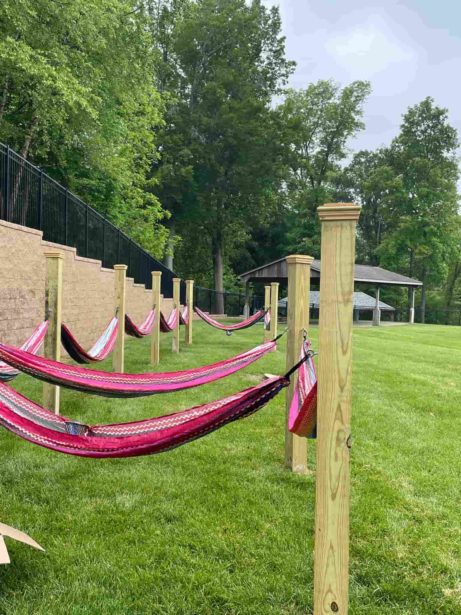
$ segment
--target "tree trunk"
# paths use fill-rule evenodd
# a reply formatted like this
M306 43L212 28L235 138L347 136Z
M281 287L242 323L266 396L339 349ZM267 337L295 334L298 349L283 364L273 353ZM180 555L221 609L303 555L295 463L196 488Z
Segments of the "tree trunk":
M20 156L27 159L32 141L38 122L38 118L36 115L33 119L25 138L24 144L20 152ZM15 181L12 194L11 203L12 211L14 211L18 197L19 197L21 183L24 175L24 165L20 165ZM23 206L20 212L19 221L20 224L25 226L27 221L27 216L29 207L29 203L28 199L24 199Z
M446 307L450 308L453 300L454 290L459 277L461 276L461 261L457 261L454 265L452 270L449 275L446 292Z
M214 285L216 292L215 310L217 314L224 314L223 271L222 239L219 234L213 240L213 255L214 277Z
M173 270L174 264L174 249L175 237L174 228L175 227L171 226L166 248L164 260L164 264L168 269Z

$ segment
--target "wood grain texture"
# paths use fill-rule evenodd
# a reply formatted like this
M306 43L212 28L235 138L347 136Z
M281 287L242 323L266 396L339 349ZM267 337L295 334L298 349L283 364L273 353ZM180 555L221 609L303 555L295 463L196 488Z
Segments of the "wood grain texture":
M304 255L291 255L286 258L288 280L287 331L286 362L287 370L291 368L299 359L304 332L309 327L310 267L314 257ZM286 394L285 452L285 465L294 472L303 474L307 473L307 439L292 434L288 429L288 415L297 375L294 375L288 388Z
M350 458L351 434L350 428L351 412L352 324L353 300L353 276L355 256L355 230L360 208L351 204L330 204L318 210L322 222L319 339L317 453L314 575L314 615L337 613L344 615L348 613L349 518L350 476L349 462Z
M113 368L114 372L123 373L124 369L125 334L126 295L126 278L127 266L123 264L118 264L114 266L115 274L115 308L119 323L117 337L113 353Z
M271 286L269 285L265 285L264 290L264 309L265 311L270 310L271 304ZM264 326L264 334L263 338L265 342L266 341L270 339L270 327L266 327L265 323Z
M48 328L44 342L44 357L54 360L60 361L61 357L61 333L62 313L63 253L56 251L45 251L46 263L45 304L45 319L48 320ZM47 383L43 383L43 406L59 415L60 403L60 387Z
M161 277L162 273L159 271L151 271L152 279L152 306L155 311L155 319L151 337L151 363L154 365L158 365L160 361L160 314L162 306L161 303Z
M172 351L178 353L180 349L180 327L179 320L180 298L180 278L173 278L173 310L176 310L178 312L178 316L176 328L173 330L172 345Z
M191 345L193 340L193 302L194 280L186 280L186 304L188 308L188 321L185 326L185 341L186 345Z
M271 317L270 324L270 334L269 338L274 339L278 334L278 312L279 290L279 283L275 282L276 283L271 283L270 300Z

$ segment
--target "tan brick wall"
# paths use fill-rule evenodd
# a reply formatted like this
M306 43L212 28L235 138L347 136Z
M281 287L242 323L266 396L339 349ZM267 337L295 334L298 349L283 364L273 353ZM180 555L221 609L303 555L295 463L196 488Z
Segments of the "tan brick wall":
M99 336L114 313L114 270L102 268L100 261L77 256L76 249L43 241L42 232L5 222L0 220L0 340L8 344L21 345L44 316L45 264L44 252L51 248L60 250L64 253L63 274L63 322L67 324L84 347L89 347ZM127 278L126 306L127 312L137 324L142 321L151 307L151 291L140 284L135 284L132 278ZM172 299L163 299L162 310L168 315L171 311Z

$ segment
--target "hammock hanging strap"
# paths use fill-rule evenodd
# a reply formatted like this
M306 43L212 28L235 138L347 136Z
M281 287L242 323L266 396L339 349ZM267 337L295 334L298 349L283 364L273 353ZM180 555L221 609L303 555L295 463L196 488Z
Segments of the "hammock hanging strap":
M37 354L40 349L48 329L48 321L44 321L38 325L31 335L19 349L32 354ZM0 381L5 382L14 379L21 372L2 361L0 361Z
M240 322L230 325L221 323L215 320L196 306L194 308L195 313L205 322L211 326L215 328L229 332L240 330L248 328L252 326L264 318L266 313L263 309L257 312L249 318Z
M301 437L315 437L317 414L317 380L315 366L310 341L306 339L303 344L300 355L300 359L301 363L298 370L297 381L294 388L294 392L289 411L288 422L289 431Z
M62 323L61 330L61 340L65 349L72 359L81 364L86 364L94 362L99 362L105 359L112 351L116 342L119 324L118 318L114 316L109 323L103 333L91 348L87 351L83 348L66 325Z

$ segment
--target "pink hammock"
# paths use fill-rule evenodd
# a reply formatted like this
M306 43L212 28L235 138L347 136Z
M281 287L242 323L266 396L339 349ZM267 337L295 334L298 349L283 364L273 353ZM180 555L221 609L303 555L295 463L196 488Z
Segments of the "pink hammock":
M90 393L116 397L129 397L142 396L179 390L198 386L218 380L246 367L276 348L276 341L272 340L260 345L252 349L217 363L183 371L159 373L131 374L107 372L88 369L73 365L66 364L35 356L16 348L0 344L0 360L4 360L13 367L32 376L50 383Z
M34 354L38 352L42 344L48 328L48 321L45 321L36 327L32 334L24 343L20 348L20 350ZM16 377L21 372L0 360L0 381L8 381Z
M303 437L315 437L317 410L317 380L315 367L309 341L305 339L301 352L300 360L303 361L300 366L292 400L289 411L288 423L288 427L291 432Z
M133 337L140 338L147 336L151 333L155 322L156 310L152 309L148 314L145 320L138 326L134 322L128 315L125 315L125 333Z
M249 318L243 321L230 325L221 323L213 319L207 314L201 310L197 307L193 307L198 316L208 324L214 327L227 332L231 332L244 329L250 327L264 318L265 314L265 310L260 310L253 315Z
M113 317L101 336L89 350L85 351L64 323L61 327L61 340L65 349L72 359L81 364L87 364L93 362L99 362L105 359L112 351L116 342L119 324L117 317Z
M39 406L4 384L0 384L0 424L8 430L26 440L52 450L78 456L100 458L137 456L157 453L171 449L204 436L233 421L248 416L262 407L290 382L287 376L271 378L258 385L219 400L172 414L144 420L119 424L90 426L61 417Z
M187 304L182 312L179 316L180 321L180 325L187 325L189 320L189 312Z
M265 312L264 317L264 328L265 330L269 330L270 328L270 324L271 318L270 309L269 309Z
M175 330L178 324L178 315L179 309L173 309L169 315L168 320L161 311L160 315L160 332L165 333Z

